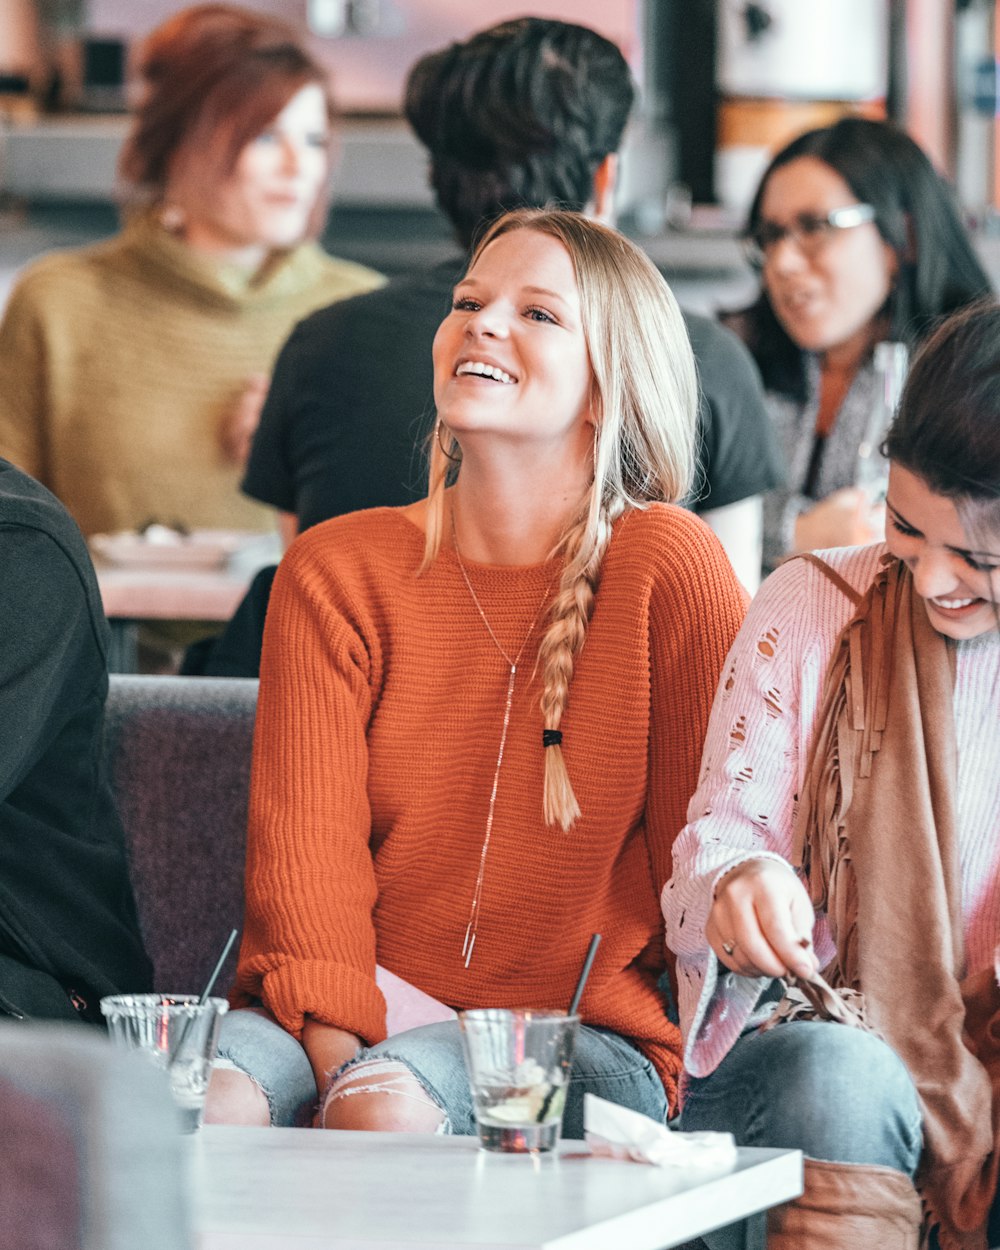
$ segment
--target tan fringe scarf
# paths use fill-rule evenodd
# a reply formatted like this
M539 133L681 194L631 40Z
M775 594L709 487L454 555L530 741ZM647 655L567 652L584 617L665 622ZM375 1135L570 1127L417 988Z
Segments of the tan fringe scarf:
M936 1226L943 1250L986 1250L985 1224L997 1186L1000 1091L1000 997L992 971L966 980L954 808L956 761L953 706L954 651L932 627L905 565L888 557L840 637L828 668L795 829L794 858L803 871L815 906L828 914L838 955L824 974L851 1001L860 993L865 1021L902 1057L921 1097L924 1120L924 1150L917 1180L930 1226ZM838 585L843 580L823 564Z

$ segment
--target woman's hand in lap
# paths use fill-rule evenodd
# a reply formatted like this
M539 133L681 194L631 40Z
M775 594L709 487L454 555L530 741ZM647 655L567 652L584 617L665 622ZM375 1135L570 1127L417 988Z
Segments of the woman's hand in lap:
M706 937L721 963L739 975L780 977L789 973L809 977L819 968L812 946L812 931L815 917L813 907L805 888L789 867L770 859L752 859L742 863L724 876L718 884L706 926Z
M361 1041L356 1035L307 1017L302 1036L302 1044L312 1066L318 1092L322 1095L330 1074L352 1058L361 1047Z

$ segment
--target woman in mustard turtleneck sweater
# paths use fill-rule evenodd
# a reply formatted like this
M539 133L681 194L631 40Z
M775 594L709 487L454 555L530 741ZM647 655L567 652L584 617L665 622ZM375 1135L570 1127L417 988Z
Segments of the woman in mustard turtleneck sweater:
M271 512L239 494L242 465L275 355L294 323L318 307L379 285L378 274L328 256L310 239L325 218L332 108L325 72L304 52L290 28L268 16L216 3L187 9L168 20L148 39L140 64L144 93L119 165L137 207L120 235L89 248L44 257L29 268L15 287L0 330L0 452L47 485L65 503L86 534L138 527L150 520L189 527L270 528Z

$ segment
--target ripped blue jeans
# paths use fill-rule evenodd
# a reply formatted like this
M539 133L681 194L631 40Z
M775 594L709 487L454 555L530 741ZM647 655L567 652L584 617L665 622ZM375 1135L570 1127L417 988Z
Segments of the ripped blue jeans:
M317 1092L312 1070L302 1046L270 1017L255 1010L240 1010L228 1013L222 1020L218 1053L223 1066L236 1068L250 1076L262 1089L269 1104L272 1126L286 1126L310 1123L317 1104ZM352 1074L360 1078L359 1065L368 1062L371 1079L389 1097L395 1092L384 1065L389 1062L404 1065L443 1114L443 1132L466 1135L476 1133L472 1101L456 1020L408 1030L363 1051L331 1077L334 1090L338 1079ZM668 1111L664 1088L650 1061L629 1041L608 1030L583 1025L578 1036L563 1122L563 1138L583 1138L583 1093L589 1092L665 1122Z

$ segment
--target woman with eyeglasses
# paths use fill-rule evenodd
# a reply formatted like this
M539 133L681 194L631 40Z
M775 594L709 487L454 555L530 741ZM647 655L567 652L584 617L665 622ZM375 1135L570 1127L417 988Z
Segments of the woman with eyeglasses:
M769 570L787 553L868 542L881 537L882 513L855 483L858 452L879 397L872 352L879 341L894 340L913 346L944 316L991 292L991 285L974 252L950 192L919 147L894 124L849 117L796 138L771 160L751 206L745 237L748 256L761 275L761 294L751 307L722 318L748 345L761 371L772 416L786 455L787 486L765 496L764 565Z

